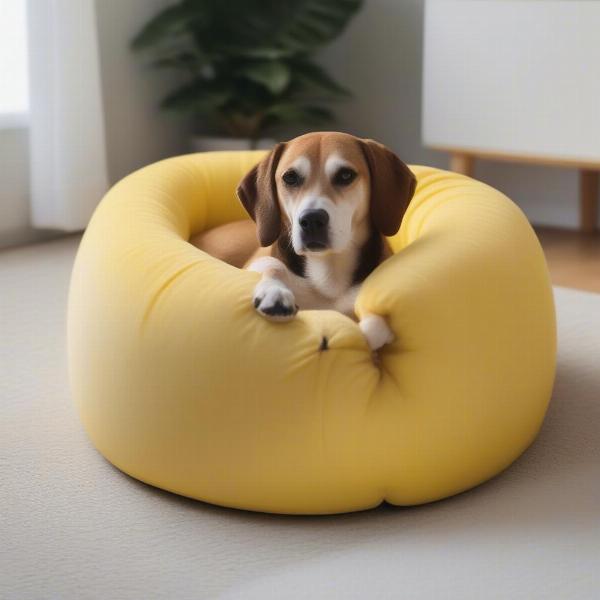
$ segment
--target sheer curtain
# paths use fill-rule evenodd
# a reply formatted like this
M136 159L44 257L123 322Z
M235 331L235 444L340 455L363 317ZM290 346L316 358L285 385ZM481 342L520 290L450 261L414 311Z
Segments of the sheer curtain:
M97 29L94 0L28 0L28 22L30 89L30 164L32 224L36 227L74 231L84 229L96 205L108 187L105 134L101 87Z

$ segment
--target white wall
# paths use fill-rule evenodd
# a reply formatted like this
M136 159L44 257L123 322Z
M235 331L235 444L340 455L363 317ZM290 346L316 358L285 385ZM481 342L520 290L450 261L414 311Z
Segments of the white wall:
M446 167L447 156L425 149L421 143L421 85L423 0L367 0L364 9L341 38L324 52L323 61L337 77L355 92L355 99L339 107L340 122L336 127L361 135L378 139L398 152L406 161ZM110 176L113 182L140 166L167 156L187 151L188 125L158 111L157 104L169 80L145 67L141 58L133 55L126 49L130 40L144 21L170 0L96 0L97 6ZM476 168L476 176L503 191L520 204L534 223L573 227L577 226L577 177L574 171L524 165L482 162ZM31 239L34 234L28 227L27 136L24 130L0 130L0 243Z
M149 17L171 0L96 0L103 95L105 114L108 165L110 181L114 183L127 174L144 165L172 155L188 152L188 124L158 110L159 100L173 81L173 77L165 74L160 75L146 66L144 60L128 51L130 40ZM0 247L49 237L50 233L31 229L29 221L28 141L26 128L14 129L0 129Z
M29 227L29 203L28 192L29 188L28 177L28 141L27 130L22 128L0 129L0 246L11 245L22 240L31 240L31 231Z
M324 52L323 63L345 84L354 91L355 98L339 108L339 128L363 136L372 137L386 144L408 162L447 167L446 155L423 148L421 140L422 51L424 1L420 0L367 0L363 9L342 37ZM479 161L476 168L476 177L503 191L520 205L533 223L576 228L578 221L577 175L574 171L556 168Z
M175 80L172 74L160 73L148 66L148 58L132 54L129 48L130 41L148 19L171 1L169 0L96 0L100 52L101 72L104 100L109 173L111 182L115 182L135 169L165 157L188 152L188 123L159 110L158 105L163 96L169 91Z

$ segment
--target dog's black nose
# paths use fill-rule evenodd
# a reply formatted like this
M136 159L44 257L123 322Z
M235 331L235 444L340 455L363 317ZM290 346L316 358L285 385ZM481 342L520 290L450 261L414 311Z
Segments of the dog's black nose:
M311 209L303 212L300 217L299 222L303 233L310 235L308 236L322 234L326 233L326 229L329 222L329 214L324 209Z
M328 231L329 215L324 209L310 209L305 211L300 215L299 222L301 230L301 234L303 245L308 249L315 252L324 251L329 245L329 235Z

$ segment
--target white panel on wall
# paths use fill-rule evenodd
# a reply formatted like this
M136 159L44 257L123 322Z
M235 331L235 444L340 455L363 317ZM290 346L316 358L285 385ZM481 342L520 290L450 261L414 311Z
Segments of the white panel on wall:
M339 117L334 127L364 136L374 137L389 146L408 162L447 168L447 155L425 147L422 142L422 84L424 0L369 0L345 33L320 55L323 63L354 95L354 99L336 106ZM498 188L518 203L533 223L565 227L576 227L578 223L577 180L576 172L572 170L527 164L485 161L477 161L475 176ZM600 75L600 62L591 76ZM600 4L600 0L592 0L591 3ZM476 0L485 4L489 0Z
M600 2L584 0L427 0L425 15L424 97L423 102L423 139L427 145L481 150L494 152L600 162Z

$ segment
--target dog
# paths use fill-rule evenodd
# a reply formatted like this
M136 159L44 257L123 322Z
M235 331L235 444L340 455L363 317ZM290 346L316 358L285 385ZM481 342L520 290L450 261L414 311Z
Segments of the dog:
M397 232L415 190L416 180L409 168L391 151L377 142L338 132L318 132L303 135L290 141L277 144L271 152L244 177L237 190L238 197L252 220L232 223L204 233L191 240L199 248L227 262L262 274L253 294L254 307L262 316L277 321L293 319L299 309L335 309L355 319L354 305L362 281L393 252L385 238ZM372 350L376 350L395 339L384 317L368 313L361 318L359 326Z

